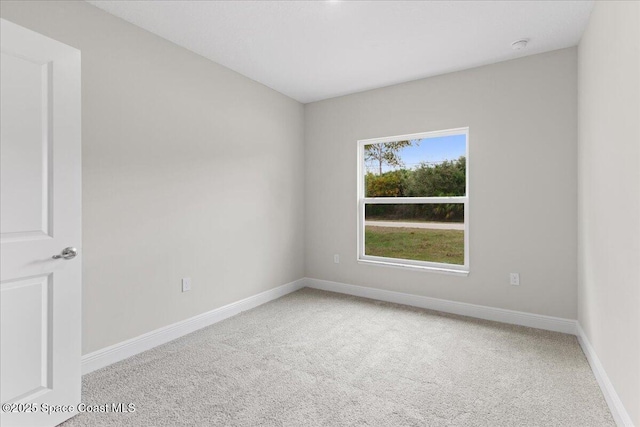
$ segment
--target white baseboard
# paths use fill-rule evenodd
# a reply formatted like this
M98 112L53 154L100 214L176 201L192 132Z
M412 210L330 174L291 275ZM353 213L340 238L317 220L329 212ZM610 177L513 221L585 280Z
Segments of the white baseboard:
M86 374L160 345L240 313L281 297L304 287L304 278L294 281L247 298L190 318L155 330L117 344L87 354L82 357L82 375Z
M623 404L615 390L604 369L595 351L580 324L578 322L577 327L577 334L578 340L591 367L597 381L602 391L617 426L622 427L634 427L633 423Z
M535 328L576 335L576 328L577 322L574 320L516 311L428 297L354 285L310 278L305 278L305 286L307 287L346 294L383 301L401 304L460 315Z

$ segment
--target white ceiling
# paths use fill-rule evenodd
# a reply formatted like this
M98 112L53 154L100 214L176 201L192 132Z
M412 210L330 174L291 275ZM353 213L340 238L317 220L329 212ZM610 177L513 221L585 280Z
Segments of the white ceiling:
M91 4L304 103L342 95L576 45L587 23L593 1L187 1L102 1L88 0ZM531 39L528 48L515 52L509 45L521 37Z

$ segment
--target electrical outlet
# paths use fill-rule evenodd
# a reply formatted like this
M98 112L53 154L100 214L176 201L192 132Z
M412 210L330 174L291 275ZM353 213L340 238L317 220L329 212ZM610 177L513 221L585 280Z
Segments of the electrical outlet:
M334 254L334 263L338 264L340 263L340 259L339 254Z
M182 281L182 292L186 292L191 290L191 278L183 278Z
M520 278L519 273L510 273L510 284L512 285L516 285L516 286L520 285Z

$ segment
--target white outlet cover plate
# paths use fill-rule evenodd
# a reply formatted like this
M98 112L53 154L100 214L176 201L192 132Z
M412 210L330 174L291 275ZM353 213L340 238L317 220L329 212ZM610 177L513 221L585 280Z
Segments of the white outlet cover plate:
M183 278L182 281L182 292L186 292L191 290L191 279L189 278Z
M513 285L520 285L520 280L519 273L510 273L510 284Z

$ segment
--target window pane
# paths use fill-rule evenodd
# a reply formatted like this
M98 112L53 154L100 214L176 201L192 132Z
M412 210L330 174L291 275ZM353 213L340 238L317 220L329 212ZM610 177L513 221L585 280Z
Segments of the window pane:
M464 196L466 192L466 134L364 145L365 171L365 197L427 197Z
M402 259L444 263L464 265L464 204L460 203L452 204L369 204L365 206L365 255Z

